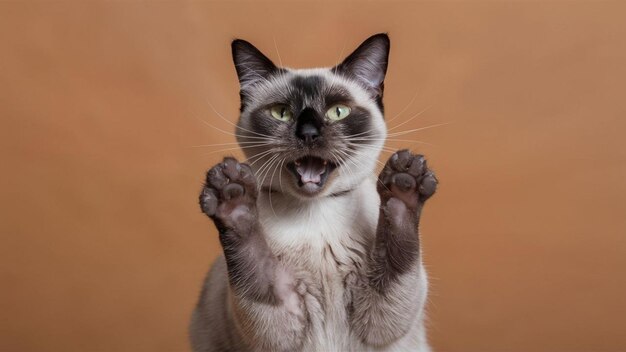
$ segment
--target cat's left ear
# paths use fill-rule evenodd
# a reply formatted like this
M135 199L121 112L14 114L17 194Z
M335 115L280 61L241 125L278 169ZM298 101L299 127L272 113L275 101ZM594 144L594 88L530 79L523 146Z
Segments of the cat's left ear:
M383 83L387 69L390 46L390 41L388 35L384 33L380 33L372 36L366 40L340 64L333 69L337 72L348 76L356 80L362 84L377 97L382 97L383 89Z

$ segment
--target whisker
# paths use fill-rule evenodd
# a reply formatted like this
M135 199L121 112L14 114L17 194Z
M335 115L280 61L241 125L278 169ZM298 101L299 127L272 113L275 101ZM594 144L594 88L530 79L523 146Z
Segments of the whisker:
M267 163L263 165L265 166L265 167L263 171L259 171L259 175L263 174L263 176L262 180L259 185L262 187L265 185L265 181L274 162L276 160L280 157L277 153L276 155L271 156Z
M279 186L282 194L282 192L284 192L282 184L282 171L284 164L287 158L283 158L281 164L279 168L281 171L279 174Z
M285 96L288 100L288 95L293 95L293 91L291 86L287 81L286 75L285 74L282 74L275 76L278 80L282 82L282 83L286 89L288 94ZM275 36L272 37L274 44L275 49L278 57L280 67L284 67L281 56L278 49L277 42Z
M266 137L262 137L246 136L241 135L226 131L220 128L215 126L204 120L198 117L196 117L199 121L205 124L210 127L228 135L234 136L235 137L239 137L251 139L270 140L275 140Z
M395 143L409 143L409 145L418 144L426 145L431 146L437 146L437 145L432 143L418 140L413 140L393 139L389 139L388 142Z
M272 36L272 37L274 44L275 48L279 61L280 66L283 67L282 59L281 58L278 48L275 36Z
M272 148L271 149L258 153L245 160L246 163L249 163L250 166L252 166L257 162L262 159L262 158L268 154L282 152L286 151L284 149Z
M412 104L415 100L418 94L417 90L414 95L408 104L397 114L389 120L388 119L387 124L389 124L393 121L398 117L402 115Z
M331 156L335 159L338 164L339 165L343 164L344 167L340 168L340 170L344 170L348 174L351 179L354 179L354 173L351 168L347 165L346 166L346 162L351 162L354 166L358 168L358 165L352 160L351 159L349 155L340 149L336 149L335 151L331 152ZM343 152L343 153L346 157L347 158L343 159L334 152Z
M253 131L250 130L240 126L232 122L217 111L213 105L207 100L206 102L216 115L229 124L233 126L238 130L239 129L253 134L257 136L264 137L272 139L275 137L273 136L272 136L260 133Z
M423 127L400 132L392 133L387 136L393 137L398 136L399 136L410 133L428 129L446 125L453 123L451 122L447 122L445 123L441 123Z
M259 181L261 181L261 176L269 164L277 155L274 155L269 157L269 159L265 160L261 166L256 170L255 175L257 179L259 189L259 193L263 187L263 183Z
M213 151L203 154L206 156L211 155L213 154L228 151L237 150L241 149L238 147L235 147L231 148L225 148L218 150Z
M207 147L219 146L234 145L240 145L242 144L252 146L259 146L276 145L276 143L270 142L264 142L252 141L246 142L248 141L244 141L242 142L231 142L225 143L209 144L195 145L189 146L190 148Z
M349 138L356 137L370 133L374 132L378 132L373 128L362 132L350 135L345 136L345 138Z
M418 143L428 145L435 145L433 144L428 142L416 140L401 139L385 138L371 138L373 139L365 138L359 138L355 139L350 139L350 142L355 141L367 142L370 141L376 141L395 142L399 142Z
M271 188L273 184L273 180L275 175L275 173L278 169L278 166L282 164L283 163L280 162L285 160L285 156L284 158L278 160L275 165L270 178L270 183L269 185L268 196L271 210L276 218L277 216L273 207L272 200L272 190ZM281 169L280 174L282 174L282 170Z
M361 144L357 144L351 143L348 141L347 140L347 144L354 147L359 148L364 148L366 149L378 151L379 149L379 147L366 145ZM383 146L381 146L381 151L391 152L395 152L396 150L389 147Z
M344 40L344 42L341 50L338 57L335 62L336 62L335 66L333 68L333 73L331 83L330 85L326 90L327 95L331 91L334 86L336 82L336 76L338 65L342 62L340 61L343 55L345 48L346 48L347 40Z
M387 131L390 132L402 126L421 115L422 114L430 109L433 105L430 105L408 119L409 120L404 121L397 125L392 127Z
M242 146L228 148L224 148L216 150L210 152L205 154L206 155L210 155L215 153L233 150L237 150L239 149L243 150L251 148L258 148L266 145L264 144L262 145Z
M345 160L351 162L357 169L360 167L352 157L350 154L345 151L341 149L337 149L337 151L345 156ZM351 177L354 178L355 174L351 169L347 169L349 172Z

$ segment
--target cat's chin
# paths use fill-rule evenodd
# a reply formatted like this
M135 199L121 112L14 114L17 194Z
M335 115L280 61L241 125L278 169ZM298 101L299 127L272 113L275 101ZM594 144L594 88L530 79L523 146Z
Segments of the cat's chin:
M331 174L336 168L335 164L327 160L314 156L305 156L287 164L287 169L291 172L295 179L294 187L300 195L308 197L314 197L321 193L325 186Z

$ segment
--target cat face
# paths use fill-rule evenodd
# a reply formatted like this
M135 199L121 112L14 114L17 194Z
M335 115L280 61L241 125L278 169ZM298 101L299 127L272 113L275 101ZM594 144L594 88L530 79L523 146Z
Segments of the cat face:
M382 104L383 82L387 67L389 48L389 40L386 34L379 34L369 38L340 64L332 68L300 69L280 68L249 43L242 40L235 40L232 44L233 57L240 84L241 112L236 133L238 141L254 171L262 188L289 194L302 198L309 198L339 194L351 190L373 173L386 136Z

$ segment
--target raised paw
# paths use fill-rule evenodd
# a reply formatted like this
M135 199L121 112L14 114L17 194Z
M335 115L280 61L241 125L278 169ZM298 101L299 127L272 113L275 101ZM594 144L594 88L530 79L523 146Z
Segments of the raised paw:
M222 163L217 164L207 172L205 184L200 194L199 200L202 211L214 220L218 228L224 227L228 228L239 229L250 228L256 220L256 197L257 193L256 180L252 171L249 165L239 163L235 158L225 158Z
M402 201L409 209L416 209L425 201L434 194L437 186L437 180L433 172L428 169L425 158L421 155L416 155L407 150L400 150L392 155L383 169L379 177L378 187L378 191L381 197L381 204L386 204L392 197Z

